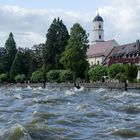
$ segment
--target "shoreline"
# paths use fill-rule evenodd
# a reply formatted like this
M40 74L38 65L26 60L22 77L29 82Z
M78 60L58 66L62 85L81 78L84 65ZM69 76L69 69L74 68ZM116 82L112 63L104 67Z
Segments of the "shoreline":
M126 88L128 90L140 90L140 83L129 83L128 82L127 87L125 87L125 83L79 83L79 86L82 87L83 87L88 90L98 88L103 88L111 90L120 90L124 91L125 89ZM43 87L42 88L44 87L43 83L28 83L30 84L24 83L4 83L0 85L0 86L4 86L9 87L14 86L24 88L30 87L33 88ZM68 89L74 88L74 84L72 83L46 83L46 87L49 88L53 88Z

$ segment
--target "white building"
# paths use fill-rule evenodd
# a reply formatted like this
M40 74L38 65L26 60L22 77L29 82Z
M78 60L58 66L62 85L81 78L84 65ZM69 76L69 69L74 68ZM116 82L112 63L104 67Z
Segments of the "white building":
M88 51L87 52L88 61L90 65L91 66L97 64L102 64L103 61L108 55L114 47L120 45L113 39L108 41L104 41L104 30L103 25L104 21L102 17L98 14L97 15L94 19L93 22L93 39L92 43L89 47Z

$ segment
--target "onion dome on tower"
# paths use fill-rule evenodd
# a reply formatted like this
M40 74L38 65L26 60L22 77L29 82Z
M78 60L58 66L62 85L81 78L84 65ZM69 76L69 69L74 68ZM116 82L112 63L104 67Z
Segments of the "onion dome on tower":
M104 33L103 24L104 20L103 19L99 14L98 12L97 16L93 19L93 43L104 42Z
M99 21L103 21L101 22L105 21L103 19L99 14L98 12L97 16L93 19L93 22Z

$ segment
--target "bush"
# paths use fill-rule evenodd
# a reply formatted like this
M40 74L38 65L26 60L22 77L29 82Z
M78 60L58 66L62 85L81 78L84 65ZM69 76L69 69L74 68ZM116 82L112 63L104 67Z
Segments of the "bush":
M124 66L121 64L112 64L108 69L107 71L110 78L113 79L117 79L118 77L115 76L117 75L124 72ZM120 79L118 79L118 80L119 80Z
M44 78L44 74L42 69L40 69L36 71L32 73L32 74L31 78L30 78L32 82L42 82Z
M116 79L120 80L118 81L121 82L125 83L127 79L125 72L121 73L120 73L115 76L115 80Z
M107 74L107 68L105 66L97 65L98 66L93 66L89 71L88 73L91 81L95 82L100 81L101 81L102 76L108 75Z
M140 83L140 79L137 79L136 83Z
M60 81L63 82L71 82L73 79L73 75L71 71L69 70L61 70L59 74L61 75L59 75L60 77Z
M8 78L8 74L0 74L0 83L6 82Z
M21 83L23 83L25 81L26 77L24 74L20 74L15 76L15 81Z
M61 80L60 79L60 75L59 77L61 70L51 70L47 73L47 77L48 81L53 82L60 82Z
M129 64L125 65L125 72L126 76L129 81L130 82L134 82L137 76L138 68L136 65L127 65Z

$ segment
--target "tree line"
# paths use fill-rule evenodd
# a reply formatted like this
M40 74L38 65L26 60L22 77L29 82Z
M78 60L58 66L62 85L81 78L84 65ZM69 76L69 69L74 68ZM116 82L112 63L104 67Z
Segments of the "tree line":
M67 29L65 25L61 19L59 18L55 18L50 26L46 35L46 42L43 44L37 45L32 48L33 49L25 48L17 48L15 40L12 32L10 33L8 38L6 41L5 45L0 51L0 82L24 82L22 81L40 82L47 81L52 82L56 81L57 82L64 82L66 81L71 82L75 82L77 78L84 79L86 78L85 72L89 66L87 59L86 53L88 48L88 36L85 31L79 23L75 23L72 27L69 34Z
M120 80L118 81L122 82L128 80L133 83L136 79L138 68L134 65L130 65L114 64L109 67L99 65L95 65L89 68L89 62L88 64L86 52L89 47L88 35L81 25L78 23L73 24L70 30L70 35L68 32L67 28L63 22L60 18L55 18L51 24L47 32L46 37L46 42L38 45L34 45L31 49L27 48L17 48L12 31L9 35L8 39L7 39L4 47L0 49L0 82L23 82L27 81L34 82L73 82L75 85L77 79L86 82L97 82L102 81L102 77L108 76L112 79Z

